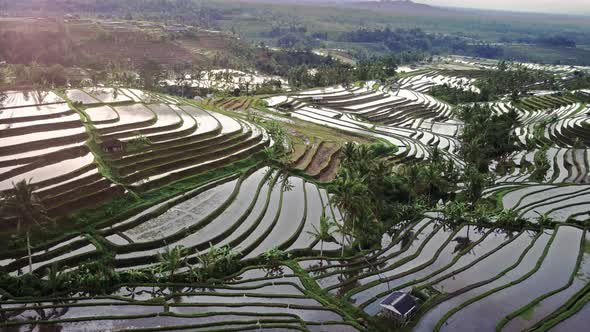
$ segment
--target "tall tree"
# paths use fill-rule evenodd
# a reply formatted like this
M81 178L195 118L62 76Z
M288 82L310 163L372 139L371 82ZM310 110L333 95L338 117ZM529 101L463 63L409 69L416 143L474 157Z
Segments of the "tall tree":
M352 237L356 237L355 230L355 223L365 214L371 214L369 195L369 189L364 177L360 173L347 169L343 169L336 179L333 184L332 201L340 210L343 214L344 229L349 229ZM344 253L344 231L343 233L342 256Z
M176 246L178 247L171 248L167 247L163 253L158 253L157 259L163 266L166 270L170 271L170 278L173 279L175 274L178 269L186 265L187 256L187 249L182 246Z
M312 224L313 231L308 231L308 234L314 236L316 240L320 241L320 257L324 257L323 256L324 241L331 241L333 232L332 227L334 226L334 222L323 213L320 219L319 228Z
M33 226L42 224L50 220L48 216L45 208L38 196L34 192L34 187L30 181L23 180L15 184L13 182L13 190L4 194L0 200L0 215L15 219L17 228L17 233L21 233L21 228L25 227L26 231L27 247L29 263L29 272L32 273L32 261L30 237L30 231Z

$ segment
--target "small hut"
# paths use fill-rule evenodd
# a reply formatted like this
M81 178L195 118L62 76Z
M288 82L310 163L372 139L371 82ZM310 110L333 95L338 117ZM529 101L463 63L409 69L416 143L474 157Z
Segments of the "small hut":
M379 304L383 309L384 315L389 318L403 322L404 322L417 310L418 306L416 299L409 294L401 291L396 291L391 294Z
M101 146L104 153L119 153L123 151L124 147L123 143L120 140L116 139L111 139L104 141Z

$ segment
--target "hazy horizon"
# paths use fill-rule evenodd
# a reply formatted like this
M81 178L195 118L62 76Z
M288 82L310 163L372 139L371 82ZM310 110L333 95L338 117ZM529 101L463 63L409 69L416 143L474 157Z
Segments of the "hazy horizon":
M590 5L587 0L570 0L566 1L544 0L497 0L493 1L481 0L414 0L415 2L438 6L442 6L468 8L483 9L510 11L540 12L545 13L571 14L578 15L590 15Z

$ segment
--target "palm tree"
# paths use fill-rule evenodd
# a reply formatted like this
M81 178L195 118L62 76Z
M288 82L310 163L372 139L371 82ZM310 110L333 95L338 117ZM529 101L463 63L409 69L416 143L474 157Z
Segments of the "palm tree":
M401 174L407 179L409 187L410 194L412 198L416 198L419 194L421 190L420 191L421 183L421 172L420 167L416 164L411 164L401 168Z
M176 271L181 267L186 264L187 257L186 256L186 249L182 246L177 246L171 249L168 246L163 253L158 253L158 259L162 264L165 268L165 269L170 271L170 279L173 279Z
M347 142L343 148L342 151L343 155L343 159L345 162L349 162L354 160L355 156L356 146L355 144L351 142Z
M4 216L8 216L16 220L17 229L17 233L20 233L22 226L26 228L27 247L29 263L29 272L32 273L32 260L30 240L30 230L35 225L39 225L50 220L47 214L44 206L38 197L34 192L34 188L30 181L23 180L15 184L13 182L13 190L3 195L0 199L0 214Z
M316 225L312 225L314 231L308 231L307 233L315 237L320 243L320 257L323 257L323 250L324 242L331 240L333 232L331 229L334 224L333 220L327 217L324 213L320 218L319 230Z
M553 219L554 218L549 217L548 214L542 214L538 212L536 212L538 215L537 219L536 217L537 225L540 227L547 227L551 225L551 224L555 222Z
M343 214L344 229L351 228L351 235L354 236L355 232L355 221L362 215L371 211L370 204L369 189L364 178L355 172L352 172L343 168L343 172L338 176L334 182L331 200L339 209ZM344 247L341 251L343 256Z
M60 272L59 268L58 268L57 264L53 263L50 267L46 269L47 275L47 288L53 293L55 293L62 285L65 280L66 282L66 277L64 272Z

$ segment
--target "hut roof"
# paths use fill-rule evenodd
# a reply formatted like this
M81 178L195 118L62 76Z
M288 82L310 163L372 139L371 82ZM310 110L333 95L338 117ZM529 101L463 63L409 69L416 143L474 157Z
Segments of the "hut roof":
M415 310L417 303L415 299L407 293L396 291L383 300L380 305L384 308L391 311L403 316L406 316Z

